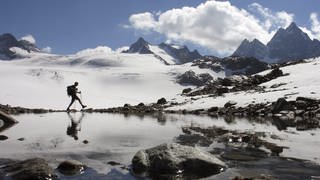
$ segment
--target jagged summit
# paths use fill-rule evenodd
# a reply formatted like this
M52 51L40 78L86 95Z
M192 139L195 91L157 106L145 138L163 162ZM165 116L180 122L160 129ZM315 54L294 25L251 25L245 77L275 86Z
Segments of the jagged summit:
M256 39L251 42L245 39L236 50L233 54L233 56L241 56L254 57L261 60L268 62L287 62L287 61L303 59L320 56L320 42L317 40L311 40L309 36L298 27L295 22L292 22L286 29L282 28L279 29L268 43L265 45Z
M194 60L202 57L197 50L191 51L189 50L187 46L179 46L171 44L165 43L161 43L158 45L152 45L141 37L136 41L136 42L132 44L128 50L122 52L125 53L130 53L149 54L153 54L157 57L162 61L163 61L167 64L181 64L190 62Z
M17 57L15 53L13 51L9 50L14 47L20 48L29 52L31 51L38 52L40 51L35 45L25 40L17 40L12 34L8 33L3 33L5 34L0 35L0 59L5 60L9 60L13 59Z
M132 44L128 50L124 51L124 53L131 53L148 54L153 54L153 53L151 50L150 52L149 43L142 38L141 36L136 42Z
M235 52L234 52L232 56L237 56L250 57L254 57L258 59L262 59L267 55L268 51L267 46L263 44L263 43L256 39L250 42L250 41L246 39L242 41L242 42Z

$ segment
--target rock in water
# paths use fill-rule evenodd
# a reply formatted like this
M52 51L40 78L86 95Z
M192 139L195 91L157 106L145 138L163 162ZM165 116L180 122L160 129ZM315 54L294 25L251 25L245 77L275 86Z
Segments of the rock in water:
M5 113L1 111L0 112L0 119L1 119L6 123L18 123L18 121L12 118L12 117Z
M226 167L225 163L220 160L213 155L206 152L193 147L185 146L174 143L170 144L163 144L149 149L143 150L138 151L135 155L132 160L133 169L135 173L149 172L151 174L159 174L157 175L166 174L177 174L182 171L184 175L185 174L199 177L205 177L222 172Z
M37 158L33 158L35 159L29 159L24 161L11 163L5 166L0 169L3 173L3 174L6 178L10 178L16 180L42 180L53 179L57 179L56 175L54 174L54 170L50 167L49 166L47 162L43 159ZM0 179L5 178L0 175Z
M66 161L65 161L59 164L58 168L56 168L60 171L59 172L65 175L76 175L80 174L84 172L86 166L80 162L75 160L68 160Z

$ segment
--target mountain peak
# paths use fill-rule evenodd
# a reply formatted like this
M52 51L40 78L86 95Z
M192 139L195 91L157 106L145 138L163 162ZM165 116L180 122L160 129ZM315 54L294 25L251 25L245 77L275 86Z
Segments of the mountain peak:
M291 33L299 33L303 31L297 26L295 22L292 22L285 30L286 32Z
M149 44L143 37L139 37L137 41L135 42L138 43L145 44Z
M251 42L244 40L233 54L233 56L240 56L255 57L258 59L263 60L269 62L283 62L320 56L320 42L316 41L312 41L308 35L299 28L295 22L293 22L285 29L280 27L278 30L269 42L265 45L259 41L260 40L255 39Z
M131 53L148 54L152 54L154 53L150 50L149 46L149 43L146 41L141 37L135 42L136 43L131 44L129 49L125 51L122 52L127 53Z
M254 40L250 42L249 40L245 39L241 42L241 44L240 45L232 55L233 56L238 56L251 57L255 57L258 59L263 59L264 57L267 53L267 47L262 43L259 40L255 39Z

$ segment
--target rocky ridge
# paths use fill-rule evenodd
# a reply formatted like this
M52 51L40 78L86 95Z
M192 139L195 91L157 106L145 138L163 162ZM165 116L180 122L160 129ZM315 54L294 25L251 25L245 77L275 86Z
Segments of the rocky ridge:
M310 58L320 56L320 41L315 39L311 40L309 36L304 32L293 22L285 29L280 28L275 34L269 42L265 45L256 39L250 42L246 39L244 40L232 55L233 56L255 57L260 60L271 63L278 63Z

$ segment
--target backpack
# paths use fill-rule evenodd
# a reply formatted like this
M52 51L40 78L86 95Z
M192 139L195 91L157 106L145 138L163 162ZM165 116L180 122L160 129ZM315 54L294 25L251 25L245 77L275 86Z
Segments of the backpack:
M67 95L70 96L73 94L73 89L72 84L71 86L67 86Z

